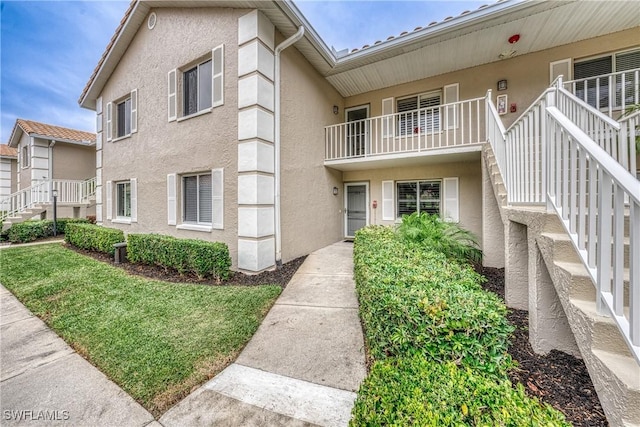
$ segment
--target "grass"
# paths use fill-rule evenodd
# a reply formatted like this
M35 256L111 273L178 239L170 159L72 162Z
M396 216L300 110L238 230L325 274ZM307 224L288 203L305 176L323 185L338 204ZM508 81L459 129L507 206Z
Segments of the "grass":
M280 286L238 287L215 287L161 282L129 275L121 270L74 252L57 243L37 246L5 249L1 251L0 282L69 344L156 416L162 413L190 392L192 388L212 377L234 359L254 333L281 290Z

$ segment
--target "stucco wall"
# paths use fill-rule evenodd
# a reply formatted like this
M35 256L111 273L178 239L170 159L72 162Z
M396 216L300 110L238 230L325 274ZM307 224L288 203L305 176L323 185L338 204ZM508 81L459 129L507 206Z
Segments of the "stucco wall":
M281 99L282 111L281 146L281 185L282 255L285 262L342 239L342 189L339 196L332 195L333 187L342 188L342 172L324 167L324 126L342 122L343 101L338 92L321 77L295 47L291 47L283 52L281 59ZM339 106L340 115L333 115L333 105ZM280 42L283 37L278 37L276 43Z
M177 9L161 8L156 10L157 22L153 30L148 30L145 21L102 92L103 104L121 98L134 89L138 89L138 131L130 137L114 142L103 141L102 176L103 191L106 182L137 178L138 222L130 225L112 223L106 219L106 205L102 205L104 225L120 228L127 232L151 232L173 235L179 237L227 242L235 263L237 248L236 230L237 226L237 63L238 18L248 10L199 8L191 9ZM224 168L224 229L207 232L180 230L167 224L167 174L205 172L214 168ZM182 67L210 53L212 48L224 43L224 106L214 108L211 112L179 122L167 122L167 73L172 69ZM106 114L103 114L103 125L106 130Z
M30 167L24 167L23 152L23 147L28 146L30 141L29 136L23 133L16 148L18 152L17 177L18 188L21 189L28 188L31 184L31 174Z
M535 100L550 83L550 63L567 58L580 59L639 46L638 28L632 29L550 49L459 71L349 97L345 99L345 107L349 107L370 104L370 116L380 116L382 112L382 99L390 97L402 97L437 90L448 84L459 83L459 99L462 100L485 96L488 89L492 89L494 104L497 95L508 94L508 104L515 103L518 111L502 116L504 124L509 125ZM508 80L508 90L497 92L497 82L503 79Z
M352 171L343 172L344 182L369 182L370 202L377 200L378 208L374 210L370 208L369 223L391 225L395 221L382 221L382 180L418 180L439 179L453 177L459 177L459 203L460 225L474 233L482 245L482 178L480 158L479 153L477 160L453 163L441 163L427 164L423 166L401 167L374 170Z
M13 193L15 185L16 159L5 157L0 157L0 198L6 197ZM0 210L8 209L8 206L0 206Z
M58 142L53 148L53 179L65 179L82 180L94 177L96 165L95 162L95 146L88 147L71 144L62 143Z

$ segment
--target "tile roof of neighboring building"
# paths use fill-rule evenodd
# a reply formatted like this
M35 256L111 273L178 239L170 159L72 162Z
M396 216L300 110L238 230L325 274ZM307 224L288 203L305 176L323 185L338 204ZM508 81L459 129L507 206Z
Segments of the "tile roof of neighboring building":
M93 143L96 139L96 135L93 133L52 125L37 122L29 120L17 119L13 132L14 134L18 125L23 131L29 135L33 134L52 138L79 142L82 143Z
M6 144L0 144L0 157L17 157L17 150L14 148L10 147Z

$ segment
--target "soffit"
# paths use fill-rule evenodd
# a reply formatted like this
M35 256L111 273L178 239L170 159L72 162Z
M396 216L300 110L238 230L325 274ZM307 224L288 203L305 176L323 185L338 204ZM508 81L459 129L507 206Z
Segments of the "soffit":
M499 53L514 48L518 56L635 27L640 24L640 7L634 7L633 2L579 1L574 2L549 2L520 4L525 7L487 21L487 20L430 37L423 37L414 43L375 55L339 59L335 68L327 74L327 80L345 97L497 61ZM520 41L512 46L506 41L512 34L521 34Z

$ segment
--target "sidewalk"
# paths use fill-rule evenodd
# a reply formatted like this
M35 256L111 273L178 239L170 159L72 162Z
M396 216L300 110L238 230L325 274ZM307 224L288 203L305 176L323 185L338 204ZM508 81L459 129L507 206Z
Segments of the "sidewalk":
M0 379L1 425L9 425L138 426L156 425L153 416L97 369L79 355L41 321L27 310L10 292L0 285Z
M269 425L303 426L308 425L347 426L355 397L355 392L366 375L364 345L353 278L352 243L339 242L310 254L295 275L266 317L256 333L235 362L166 413L158 420L166 427L190 425L258 426Z
M273 426L344 426L348 423L358 387L366 375L364 346L353 279L352 244L340 242L310 254L269 312L256 333L235 362L164 414L158 422L141 406L97 369L81 357L39 319L30 313L10 292L0 285L0 394L2 425L141 426Z

